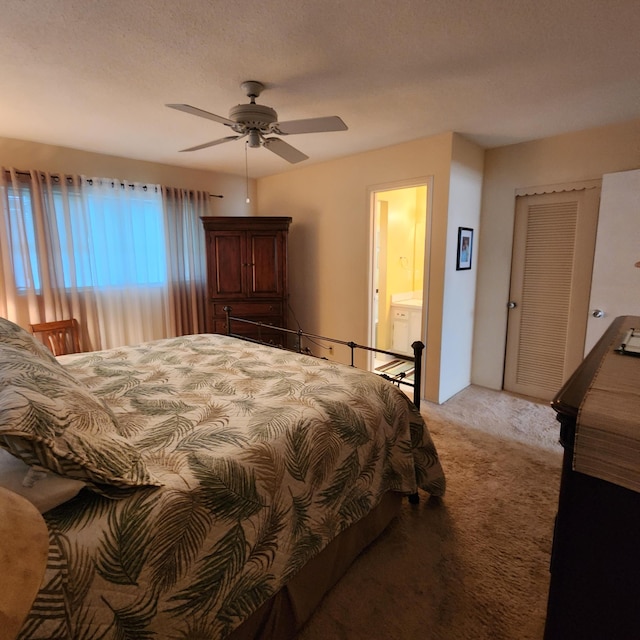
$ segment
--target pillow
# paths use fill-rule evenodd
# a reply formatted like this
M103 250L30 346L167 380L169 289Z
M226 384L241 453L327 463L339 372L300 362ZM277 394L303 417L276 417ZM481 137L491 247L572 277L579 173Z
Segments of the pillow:
M0 317L0 343L18 348L21 348L44 360L56 362L56 358L48 348L32 334L21 327L5 318Z
M0 485L22 496L28 500L43 514L47 511L75 497L86 484L82 481L65 478L49 472L35 472L43 475L33 483L34 470L4 449L0 449Z
M118 426L115 416L96 396L80 383L56 361L49 362L28 351L0 343L0 445L29 466L51 471L61 476L97 485L112 485L118 487L157 486L161 484L152 476L137 450L118 433Z

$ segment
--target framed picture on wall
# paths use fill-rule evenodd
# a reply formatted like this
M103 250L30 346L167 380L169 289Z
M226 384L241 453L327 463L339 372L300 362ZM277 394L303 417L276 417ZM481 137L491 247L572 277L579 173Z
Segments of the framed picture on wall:
M456 263L456 270L464 270L471 269L472 259L473 231L471 228L459 227L458 230L457 258Z

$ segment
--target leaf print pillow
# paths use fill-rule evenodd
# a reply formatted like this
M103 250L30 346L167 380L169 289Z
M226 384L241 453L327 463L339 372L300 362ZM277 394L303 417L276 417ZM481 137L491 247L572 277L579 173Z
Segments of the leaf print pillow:
M150 486L160 485L147 468L140 454L118 431L118 423L112 412L88 389L82 385L57 362L49 362L27 351L0 343L0 445L29 466L46 469L64 477L85 481L94 485L112 485L117 487Z
M44 360L52 362L57 362L56 358L46 346L30 333L18 325L5 318L0 317L0 344L22 349Z

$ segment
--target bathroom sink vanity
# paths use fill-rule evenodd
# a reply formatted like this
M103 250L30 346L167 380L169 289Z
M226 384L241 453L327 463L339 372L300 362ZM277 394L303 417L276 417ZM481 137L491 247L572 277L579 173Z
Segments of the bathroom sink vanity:
M413 353L411 345L415 340L421 340L422 328L422 298L410 293L408 294L396 294L392 296L390 309L391 311L392 333L392 350L404 354L410 355Z

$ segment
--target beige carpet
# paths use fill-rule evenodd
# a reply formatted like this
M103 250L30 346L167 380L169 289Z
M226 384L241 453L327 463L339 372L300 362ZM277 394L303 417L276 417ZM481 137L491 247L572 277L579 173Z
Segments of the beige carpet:
M441 458L449 486L443 501L428 500L425 493L417 507L404 503L401 515L358 559L325 600L299 636L299 640L375 640L379 639L462 640L540 640L543 634L549 576L548 570L559 484L562 449L558 443L559 426L551 407L506 394L471 386L442 405L423 405L423 410Z

